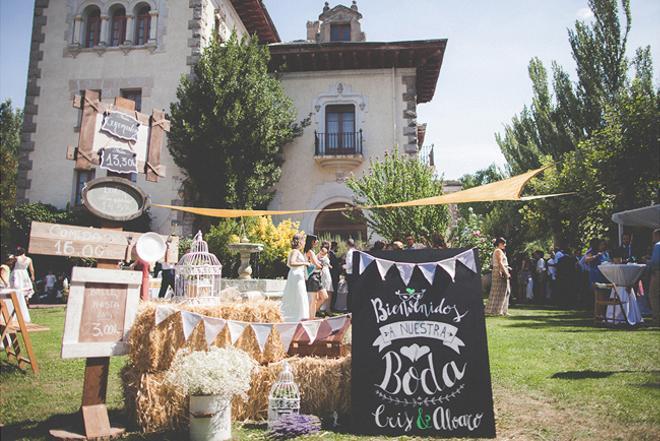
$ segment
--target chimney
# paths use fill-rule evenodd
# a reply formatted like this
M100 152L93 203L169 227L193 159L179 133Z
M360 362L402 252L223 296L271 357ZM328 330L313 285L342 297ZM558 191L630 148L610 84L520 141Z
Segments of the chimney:
M317 37L319 30L319 25L320 25L319 21L307 21L307 41L311 41L313 42L317 41Z

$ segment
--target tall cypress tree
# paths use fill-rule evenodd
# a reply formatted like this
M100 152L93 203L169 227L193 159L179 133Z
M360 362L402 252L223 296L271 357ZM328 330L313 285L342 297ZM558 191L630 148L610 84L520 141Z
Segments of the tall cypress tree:
M212 42L204 51L191 77L183 77L177 90L178 101L170 105L171 121L168 148L175 162L180 168L184 176L183 184L187 199L202 206L226 208L264 208L271 199L274 185L280 178L283 146L301 134L309 119L296 123L296 110L277 79L268 72L269 52L267 47L259 44L256 38L239 38L234 33L226 43Z

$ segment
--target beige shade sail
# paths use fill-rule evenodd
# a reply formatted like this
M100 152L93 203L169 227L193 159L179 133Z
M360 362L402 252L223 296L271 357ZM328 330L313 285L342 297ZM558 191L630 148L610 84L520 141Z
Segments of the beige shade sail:
M529 180L547 168L546 166L503 180L449 194L395 203L366 206L352 206L348 204L344 207L325 209L270 210L225 209L178 206L159 204L151 204L156 207L166 208L198 215L222 218L251 217L258 216L289 215L326 211L348 211L356 209L365 210L380 208L389 208L468 203L498 201L514 201L527 200L565 195L571 193L566 193L551 195L541 195L529 197L521 197L522 191Z

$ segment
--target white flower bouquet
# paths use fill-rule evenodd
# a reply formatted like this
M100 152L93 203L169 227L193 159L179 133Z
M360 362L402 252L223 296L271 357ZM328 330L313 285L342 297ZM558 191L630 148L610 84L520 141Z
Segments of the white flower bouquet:
M237 395L246 398L252 374L257 365L256 361L245 352L232 347L224 348L213 347L208 351L196 351L192 352L180 351L176 356L166 376L166 381L179 388L187 395L215 395L228 400Z

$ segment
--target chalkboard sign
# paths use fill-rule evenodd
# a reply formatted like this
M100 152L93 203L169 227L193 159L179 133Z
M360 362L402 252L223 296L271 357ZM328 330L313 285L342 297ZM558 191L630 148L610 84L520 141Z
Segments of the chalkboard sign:
M142 190L125 179L113 177L104 177L95 179L86 183L82 193L83 205L93 214L104 219L119 221L127 221L139 217L143 212L146 207L147 200L146 195Z
M101 128L101 130L118 138L130 141L137 141L140 124L138 120L122 112L110 111L105 114Z
M409 435L429 437L495 437L495 427L483 303L477 257L470 254L468 259L451 259L460 256L466 256L465 250L433 250L373 252L367 255L386 260L370 262L371 257L361 261L359 252L354 254L354 275L364 268L352 288L353 309L352 382L352 424L354 432L373 435ZM425 263L419 266L403 265L397 267L396 263ZM472 270L463 264L469 260L474 264ZM443 267L456 272L453 277ZM432 263L445 261L441 266Z
M101 160L100 167L117 173L129 174L138 172L138 166L136 154L126 148L116 147L109 147L101 149Z
M113 284L87 283L85 289L78 342L111 342L121 340L123 334L126 304L126 298L128 289L128 285Z
M127 337L136 315L139 299L142 274L138 271L128 271L108 269L73 267L72 278L68 299L62 348L62 358L101 357L126 354L128 350Z

